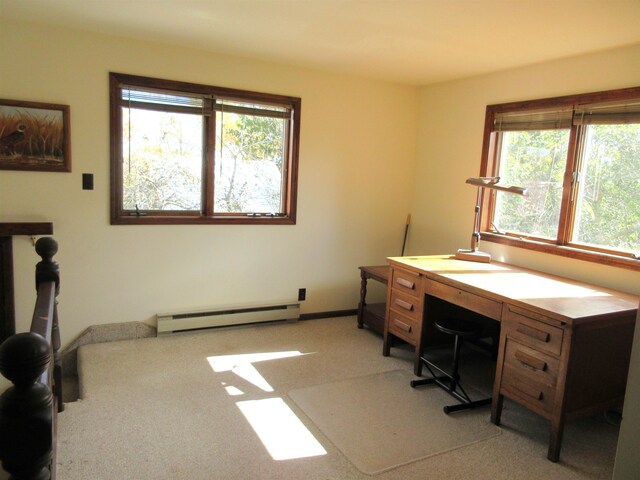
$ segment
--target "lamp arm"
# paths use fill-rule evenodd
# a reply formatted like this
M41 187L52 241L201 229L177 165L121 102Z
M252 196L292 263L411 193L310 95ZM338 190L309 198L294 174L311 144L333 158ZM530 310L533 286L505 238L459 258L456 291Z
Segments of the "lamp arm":
M480 221L481 199L482 192L481 191L481 187L478 187L477 195L477 199L475 209L474 230L471 237L470 251L475 252L479 250L480 237Z

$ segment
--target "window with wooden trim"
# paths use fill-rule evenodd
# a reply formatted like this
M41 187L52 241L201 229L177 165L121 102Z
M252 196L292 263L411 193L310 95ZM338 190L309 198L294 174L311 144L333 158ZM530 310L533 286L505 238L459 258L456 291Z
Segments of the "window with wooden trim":
M481 169L481 176L499 176L502 182L527 188L529 196L522 197L485 189L481 224L483 241L490 241L612 265L640 270L640 87L627 89L487 106Z
M192 224L205 223L266 224L295 224L301 98L187 83L114 73L110 73L111 195L111 224Z

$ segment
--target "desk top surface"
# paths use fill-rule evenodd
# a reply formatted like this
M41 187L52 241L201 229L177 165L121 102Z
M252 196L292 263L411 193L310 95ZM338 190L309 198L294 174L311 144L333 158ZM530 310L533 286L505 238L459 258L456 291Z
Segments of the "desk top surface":
M577 319L597 318L603 315L626 315L637 311L640 297L626 293L557 276L498 262L482 263L459 260L450 255L422 256L394 257L387 258L390 264L406 268L422 274L426 277L495 300L504 301L537 311L546 315L550 314L562 321L572 323Z
M375 266L360 266L359 269L366 274L367 277L373 278L381 282L386 284L388 280L389 270L389 265L377 265Z

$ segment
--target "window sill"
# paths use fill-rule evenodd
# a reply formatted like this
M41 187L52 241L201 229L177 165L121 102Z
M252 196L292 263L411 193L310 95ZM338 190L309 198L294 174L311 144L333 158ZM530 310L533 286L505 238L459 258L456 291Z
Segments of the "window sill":
M211 217L178 215L174 216L165 215L161 216L150 216L142 215L140 216L119 216L111 218L111 225L214 225L218 224L235 225L295 225L295 218L285 216L275 217L259 216L261 217L237 216L221 216Z
M636 271L640 271L640 259L636 259L575 248L547 243L488 232L482 232L481 237L482 241L497 243L566 257L615 267L624 268Z

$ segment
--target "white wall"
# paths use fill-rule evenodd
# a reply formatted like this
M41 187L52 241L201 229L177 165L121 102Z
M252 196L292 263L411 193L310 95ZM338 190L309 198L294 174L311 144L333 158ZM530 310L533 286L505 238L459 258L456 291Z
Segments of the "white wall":
M421 94L418 156L412 212L412 231L409 254L449 253L458 248L468 248L472 227L476 190L463 183L467 177L479 175L485 111L486 105L629 87L640 86L640 45L528 67L465 80L424 87ZM497 259L634 293L640 295L640 272L606 266L484 242L480 247ZM634 344L614 474L615 480L629 480L639 478L638 440L640 436L640 352L640 328L636 328Z
M638 478L640 470L640 455L638 455L638 440L640 436L640 328L636 328L634 339L634 346L632 351L631 362L623 411L623 419L620 430L613 477L616 480L633 480ZM640 326L640 310L635 324Z
M415 161L418 89L146 42L0 20L0 98L68 104L71 108L72 173L0 171L0 221L15 220L52 221L61 252L56 257L63 273L59 308L64 346L89 325L133 321L153 322L157 311L296 298L298 288L307 287L307 301L302 304L303 314L356 308L359 295L359 265L383 263L386 256L399 254L412 191L411 182ZM109 170L108 75L110 71L302 97L302 112L297 226L235 226L231 225L165 226L110 226L109 221ZM26 331L34 305L33 268L38 259L28 237L15 237L17 331ZM95 191L81 190L81 173L95 174Z

